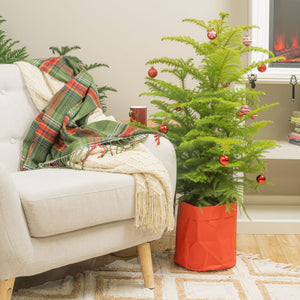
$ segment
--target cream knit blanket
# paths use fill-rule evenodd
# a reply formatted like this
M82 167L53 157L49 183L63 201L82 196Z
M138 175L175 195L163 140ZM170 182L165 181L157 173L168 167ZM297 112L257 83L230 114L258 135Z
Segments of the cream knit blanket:
M152 154L142 143L138 143L134 148L111 156L107 155L101 157L102 148L95 148L89 155L84 164L83 169L87 170L128 174L133 175L135 179L135 198L136 207L135 216L135 224L139 228L156 232L162 232L165 228L169 231L173 229L174 225L173 208L173 201L172 197L170 176L161 161ZM64 86L64 83L59 81L47 73L27 62L16 62L22 73L27 88L35 106L39 111L43 109L57 92ZM88 123L106 119L115 120L112 116L107 117L103 113L101 109L96 109L92 115L88 118ZM80 162L80 158L78 158L78 169L82 169ZM87 150L80 153L84 158Z

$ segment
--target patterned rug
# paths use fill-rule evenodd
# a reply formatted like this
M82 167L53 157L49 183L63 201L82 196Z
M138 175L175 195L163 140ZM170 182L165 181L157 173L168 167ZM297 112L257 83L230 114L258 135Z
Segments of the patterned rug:
M116 260L102 267L98 270L89 271L73 276L68 276L62 280L49 282L42 285L14 292L12 300L44 300L53 299L57 300L68 299L93 300L146 300L155 299L159 300L218 299L228 299L233 300L238 299L261 300L269 299L300 300L300 269L292 269L289 265L280 264L267 260L259 260L256 256L238 253L236 266L227 270L204 272L192 272L173 263L173 252L155 252L153 256L156 289L152 290L144 288L143 280L139 262L137 258L125 259L116 258Z

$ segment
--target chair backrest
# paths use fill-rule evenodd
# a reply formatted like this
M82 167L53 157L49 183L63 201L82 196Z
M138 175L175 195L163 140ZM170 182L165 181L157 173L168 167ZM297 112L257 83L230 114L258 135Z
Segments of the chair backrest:
M15 171L19 170L19 163L21 158L22 142L32 122L38 113L37 109L34 106L28 92L25 87L23 79L19 69L16 65L10 64L0 64L0 142L0 163L4 165L9 171Z

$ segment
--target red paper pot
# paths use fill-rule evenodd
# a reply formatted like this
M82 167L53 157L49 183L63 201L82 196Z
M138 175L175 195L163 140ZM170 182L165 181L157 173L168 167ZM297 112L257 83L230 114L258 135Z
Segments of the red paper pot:
M184 202L180 202L178 209L176 236L176 248L174 258L174 262L188 269L196 271L203 271L225 269L236 265L236 239L237 209L231 209L230 213L225 211L225 205L219 206L203 207L201 212L200 208L194 206Z

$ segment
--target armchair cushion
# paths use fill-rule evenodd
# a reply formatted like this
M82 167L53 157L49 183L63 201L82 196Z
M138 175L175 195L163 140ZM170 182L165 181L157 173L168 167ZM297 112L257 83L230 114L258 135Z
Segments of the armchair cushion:
M71 169L40 169L38 170L12 173L13 178L20 197L31 235L33 237L44 237L72 231L96 225L117 221L134 218L135 214L135 182L133 176L123 174L75 170Z

